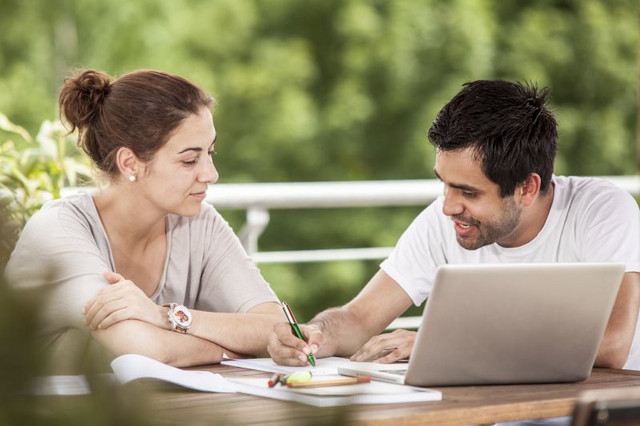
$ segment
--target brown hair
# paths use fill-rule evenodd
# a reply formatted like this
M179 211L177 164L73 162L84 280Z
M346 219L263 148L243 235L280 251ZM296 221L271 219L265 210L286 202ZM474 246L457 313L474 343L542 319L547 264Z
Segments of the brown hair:
M60 92L59 99L60 116L71 126L70 131L79 130L78 145L87 153L99 170L111 176L117 175L116 153L120 147L128 147L143 161L150 161L155 154L169 139L173 130L177 128L187 116L198 113L204 107L210 108L214 100L204 91L181 77L153 70L140 70L126 74L114 81L105 73L94 70L81 70L75 75L65 80Z

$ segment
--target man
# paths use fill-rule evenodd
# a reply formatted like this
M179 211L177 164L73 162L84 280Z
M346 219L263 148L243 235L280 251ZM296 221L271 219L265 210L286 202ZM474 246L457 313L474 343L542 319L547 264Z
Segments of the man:
M636 326L640 304L640 210L630 195L602 179L553 176L553 167L557 144L557 124L547 105L548 89L538 90L535 86L503 81L477 81L467 84L438 114L429 131L429 138L436 150L435 174L444 183L444 194L425 209L403 234L393 252L362 291L346 305L322 312L301 329L308 343L294 337L287 323L277 324L269 340L268 351L276 363L305 366L309 351L320 357L335 355L348 356L357 361L392 362L410 356L416 333L400 329L392 333L380 334L390 322L404 312L413 303L420 306L429 294L438 266L447 263L619 262L626 263L626 271L596 361L596 366L640 369L640 339L636 338L640 331Z

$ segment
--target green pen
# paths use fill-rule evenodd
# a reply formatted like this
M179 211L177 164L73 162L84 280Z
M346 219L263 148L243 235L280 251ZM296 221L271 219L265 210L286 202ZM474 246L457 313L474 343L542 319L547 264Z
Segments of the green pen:
M305 340L301 332L293 314L289 306L286 302L282 302L282 307L286 317L291 327L293 333L300 339L304 341ZM316 365L316 361L314 355L310 352L307 356L309 362L314 368Z

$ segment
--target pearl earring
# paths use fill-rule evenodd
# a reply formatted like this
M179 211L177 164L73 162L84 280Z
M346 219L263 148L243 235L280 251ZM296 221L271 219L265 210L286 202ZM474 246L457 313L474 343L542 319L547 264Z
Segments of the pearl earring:
M129 181L133 183L134 182L136 181L136 176L134 175L130 175L128 179Z

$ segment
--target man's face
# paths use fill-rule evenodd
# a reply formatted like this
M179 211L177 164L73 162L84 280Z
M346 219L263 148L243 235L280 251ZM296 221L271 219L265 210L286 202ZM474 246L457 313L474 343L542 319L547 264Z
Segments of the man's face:
M441 151L436 154L435 174L444 184L444 196L443 213L452 220L458 243L467 250L474 250L493 243L497 243L505 247L511 247L517 238L516 231L519 224L522 210L518 205L513 194L504 198L500 197L499 186L488 179L481 170L480 161L474 158L474 151L470 148L457 151Z

